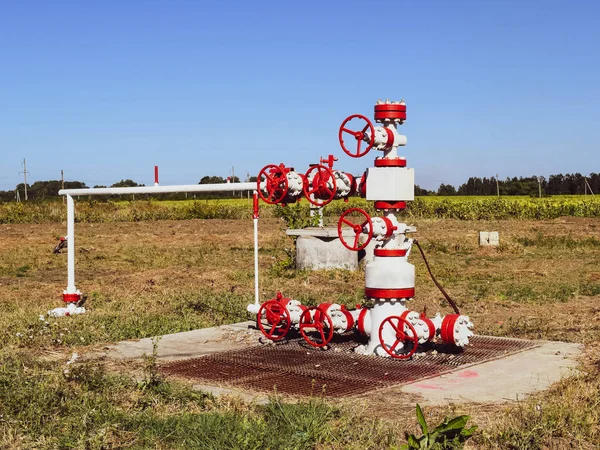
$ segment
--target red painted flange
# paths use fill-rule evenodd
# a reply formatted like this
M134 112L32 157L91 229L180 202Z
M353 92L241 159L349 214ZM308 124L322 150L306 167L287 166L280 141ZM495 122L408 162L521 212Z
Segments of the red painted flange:
M369 310L367 307L361 309L357 319L357 328L360 334L362 335L366 335L365 329L364 327L364 323L366 315Z
M398 289L394 288L387 289L375 288L365 288L365 296L368 298L383 298L387 299L392 298L413 298L415 294L415 288L402 288Z
M418 345L418 335L411 323L401 316L389 316L380 324L379 331L379 339L381 347L393 358L400 359L408 359L416 352ZM387 324L392 327L396 334L396 339L393 345L388 347L383 340L383 328ZM413 344L410 350L406 353L398 353L394 351L401 342L406 346L407 342ZM405 332L406 328L408 328L409 332Z
M345 305L341 305L341 310L344 315L345 315L347 322L347 327L346 331L352 330L354 326L355 321L354 318L351 313L347 309Z
M406 209L406 202L404 201L391 202L385 201L375 201L374 204L374 208L377 209L383 210L388 209Z
M459 314L450 314L445 316L442 322L440 332L440 336L443 342L446 344L456 345L454 334L454 327L457 320L460 316Z
M435 325L431 319L427 318L425 314L422 313L419 318L426 323L428 327L429 333L429 335L428 340L432 340L434 338L436 331Z
M81 294L79 293L67 294L69 293L63 293L63 301L66 303L75 303L79 302L81 298Z
M393 120L395 119L406 120L406 105L398 104L380 104L374 106L374 116L375 120L379 121L383 121L385 119L389 119Z
M406 167L407 162L405 158L401 158L400 157L396 158L376 158L374 163L376 168L377 167Z
M367 176L367 172L365 171L361 177L359 185L359 190L358 194L363 198L367 197L366 196L366 186Z
M381 257L402 257L406 256L407 250L405 249L389 249L377 248L375 249L374 250L374 256Z

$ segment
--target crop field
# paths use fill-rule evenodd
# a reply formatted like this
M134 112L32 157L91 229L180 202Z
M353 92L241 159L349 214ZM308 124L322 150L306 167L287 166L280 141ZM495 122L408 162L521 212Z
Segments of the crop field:
M398 448L406 442L404 432L418 432L413 406L419 399L398 392L396 398L362 398L333 403L319 397L292 403L275 393L268 405L257 405L226 397L216 398L192 390L188 385L161 378L151 357L142 363L116 366L103 360L77 365L66 364L73 353L86 354L118 340L140 338L251 319L244 307L253 300L252 223L245 214L241 217L151 221L139 212L154 207L153 202L98 206L105 208L139 209L138 221L109 220L100 213L78 223L77 285L88 297L85 315L56 319L39 316L60 304L60 295L66 284L66 254L52 254L56 239L66 232L59 220L42 223L5 223L0 225L0 334L4 342L0 355L0 448L164 449L179 448L365 449ZM438 279L475 323L477 333L511 337L559 340L586 344L577 374L545 391L513 405L462 404L441 408L424 408L428 423L439 423L444 416L471 415L470 424L480 427L466 448L498 449L543 448L596 448L600 438L600 222L594 217L564 217L539 220L459 220L421 217L408 211L406 221L417 225L418 235ZM260 262L262 299L272 298L278 290L309 305L331 300L352 306L363 301L364 273L339 270L309 272L293 270L293 242L282 232L287 222L304 221L304 212L290 206L281 218L269 209L260 222ZM440 294L432 284L417 253L410 258L417 270L417 294L413 308L449 312ZM479 248L477 235L480 230L499 230L501 243L498 249ZM247 205L238 200L231 202L212 202L215 207L246 209ZM87 215L96 207L81 199L77 207ZM177 208L195 208L199 202L175 203ZM457 199L434 199L451 203Z
M567 216L596 218L600 217L600 195L598 196L557 196L545 198L534 198L514 196L508 197L463 197L455 196L443 197L435 196L417 197L414 202L409 202L406 216L412 219L428 218L470 220L495 220L508 219L531 220L551 219ZM246 219L251 217L251 198L236 198L213 200L192 199L175 201L169 200L144 200L139 198L135 201L115 198L109 201L99 201L94 197L76 199L76 221L90 223L143 221L151 220L228 219ZM61 201L50 200L42 202L18 203L0 203L0 224L64 222L67 210ZM296 204L281 208L263 204L261 214L265 217L280 217L293 216L299 218L308 218L310 204L306 200ZM361 207L373 214L372 204L363 199L353 198L349 202L335 201L325 207L325 214L332 217L338 216L348 207Z

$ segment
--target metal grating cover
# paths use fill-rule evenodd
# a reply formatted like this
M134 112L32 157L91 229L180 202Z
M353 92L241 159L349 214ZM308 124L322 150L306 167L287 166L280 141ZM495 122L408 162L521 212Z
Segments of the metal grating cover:
M281 393L298 396L323 395L331 397L344 397L358 395L378 388L409 383L457 370L464 366L477 364L499 358L538 346L537 342L497 337L475 336L471 339L471 345L464 349L433 344L428 351L411 360L394 360L386 358L356 354L351 350L359 344L342 336L338 342L334 342L329 350L325 351L308 346L302 339L294 339L271 345L262 345L219 353L199 358L173 362L160 367L163 373L187 378L205 383L221 384L258 391L273 392L274 388Z

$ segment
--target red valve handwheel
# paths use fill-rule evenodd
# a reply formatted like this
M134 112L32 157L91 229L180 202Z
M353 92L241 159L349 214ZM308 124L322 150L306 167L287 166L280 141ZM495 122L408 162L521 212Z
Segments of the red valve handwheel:
M344 152L348 155L355 158L361 157L367 154L373 146L375 142L375 129L373 123L365 116L358 114L354 114L345 119L342 123L339 130L339 142ZM347 133L353 136L357 142L356 152L351 151L346 147L344 142L343 133ZM354 131L346 127L346 124L356 118L360 119L366 122L366 124L361 131ZM370 129L370 136L367 147L361 152L361 146L364 139L367 135L366 133L367 129Z
M324 206L331 202L334 199L337 189L335 177L331 169L323 165L319 164L310 167L305 175L305 181L303 184L303 190L305 195L309 202L318 207ZM331 188L327 185L330 181L332 185ZM312 172L317 171L312 177L311 179ZM314 194L315 199L310 198Z
M324 347L332 340L334 331L333 326L333 322L329 314L320 308L318 307L310 307L304 311L300 317L299 326L299 331L306 342L312 346L319 348ZM315 313L311 316L312 310Z
M258 194L263 201L269 204L277 204L282 202L286 198L288 191L288 184L287 173L284 167L271 164L262 168L257 178L257 190ZM267 195L264 194L260 184L265 183L265 188Z
M290 315L286 307L278 301L273 299L266 302L262 305L257 314L257 323L258 327L265 337L271 340L275 341L283 339L287 334L291 325Z
M368 213L360 208L351 208L343 213L338 222L338 235L342 244L350 250L359 251L367 247L373 236L373 223ZM353 244L351 245L346 241L343 235L344 228L343 225L351 227L355 234L355 238ZM346 217L352 213L357 213L365 217L365 220L360 223L354 223ZM363 244L359 244L359 240L362 233L367 234L367 239ZM365 227L367 227L367 231L365 231Z
M381 346L392 358L401 359L408 359L416 352L418 345L418 336L416 331L412 324L400 316L389 316L380 324L379 331L379 339ZM383 337L383 330L386 325L391 326L395 333L395 343L388 347L385 343ZM412 343L411 349L404 353L397 353L395 350L401 342L403 345L403 350L406 346L406 344Z

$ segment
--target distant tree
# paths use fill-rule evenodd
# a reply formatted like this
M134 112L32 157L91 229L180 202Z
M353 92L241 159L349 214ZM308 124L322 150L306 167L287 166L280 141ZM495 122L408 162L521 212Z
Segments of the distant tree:
M108 186L102 185L94 185L93 188L105 188Z
M450 196L458 194L454 186L445 184L441 184L438 189L437 194L437 195L442 196Z
M33 199L41 199L53 197L57 197L59 191L62 187L62 184L60 180L49 180L47 181L37 181L27 187L28 193L28 198ZM65 183L65 189L74 189L85 188L87 187L85 183L77 181L69 181ZM24 192L24 184L21 183L15 188L21 192Z
M214 184L225 183L226 181L223 177L217 176L204 176L200 181L198 184Z
M433 195L434 193L434 192L420 187L419 185L415 185L414 188L416 197L417 196L424 196Z
M247 182L257 182L257 177L255 176L250 176L249 178L248 176Z
M8 202L15 201L16 199L16 191L12 190L10 191L0 191L0 202Z
M596 173L591 173L588 178L588 182L594 194L600 194L600 174Z
M130 179L125 179L111 185L111 187L117 187L115 188L122 187L142 187L146 185L142 184L139 184Z

